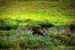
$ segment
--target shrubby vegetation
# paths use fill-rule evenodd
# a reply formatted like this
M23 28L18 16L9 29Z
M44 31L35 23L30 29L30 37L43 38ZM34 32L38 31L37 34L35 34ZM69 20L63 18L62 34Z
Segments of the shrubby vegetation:
M6 30L17 29L17 22L16 22L12 20L0 20L0 30Z
M32 33L28 32L30 33L26 33L20 32L20 34L19 32L17 36L15 32L15 35L10 36L12 35L9 36L5 35L0 37L1 38L0 41L0 47L5 49L6 47L6 49L9 48L7 49L12 48L21 48L28 49L26 48L35 49L39 49L39 48L43 49L44 47L44 49L52 47L56 46L54 47L61 45L63 45L63 43L58 40L50 38L51 37L45 36L41 36L39 35L33 36ZM11 34L12 34L12 33L11 32Z
M64 26L68 26L71 29L75 29L75 24L74 26L75 21L73 20L75 20L74 16L75 18L74 5L73 0L72 1L70 0L64 0L66 1L60 0L61 1L57 0L0 0L0 49L15 50L23 50L21 49L30 50L37 50L35 49L42 50L63 50L68 48L68 49L69 50L69 48L73 47L75 47L75 36L74 32L70 34L68 33L48 33L47 31L47 34L43 33L45 35L38 35L40 34L36 35L38 34L33 35L33 33L32 29L35 27L45 28L46 27L48 28L53 27L57 27L58 29L63 26L64 28ZM24 29L27 29L28 32L24 32L27 31ZM75 48L73 49L75 50Z
M8 28L5 28L1 30L0 31L0 47L4 49L6 48L7 49L13 49L11 48L16 49L20 49L21 50L22 48L25 49L49 49L47 50L51 49L55 49L58 48L56 49L64 47L65 48L69 46L75 46L75 42L74 44L75 40L75 35L73 34L57 33L59 34L51 33L50 33L43 35L33 35L32 32L25 33L24 30L18 30L18 28L14 28L16 29L13 28L17 26L16 25L18 21L15 20L15 24L12 19L12 21L8 20L11 22L6 22L6 19L5 21L4 19L5 22L3 22L3 20L2 19L2 26L3 24L4 26L2 27L6 27L8 24L8 27L11 26L11 29L9 30L6 29ZM36 25L40 24L38 25L43 26L45 27L49 25L49 26L53 24L48 24L44 22L39 23L41 22L37 22L38 24ZM12 27L13 25L14 27ZM17 27L19 27L18 25ZM53 26L54 28L54 25Z

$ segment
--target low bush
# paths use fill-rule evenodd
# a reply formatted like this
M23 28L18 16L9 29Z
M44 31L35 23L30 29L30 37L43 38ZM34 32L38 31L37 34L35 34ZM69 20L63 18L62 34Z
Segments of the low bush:
M49 22L50 21L43 20L45 21L32 21L28 23L28 26L31 27L38 27L42 28L47 27L54 27L55 25L54 24Z
M6 30L17 29L18 25L17 27L17 22L14 20L0 20L0 30Z
M69 41L68 40L67 45L71 46L75 46L75 34L72 34Z
M33 33L28 32L30 33L27 33L23 36L20 35L20 47L23 48L46 48L54 46L62 45L62 44L59 40L53 39L47 36L34 35L31 34Z
M64 43L61 43L67 46L75 46L75 34L69 34L71 35L62 33L58 34L54 34L50 33L47 35L51 38L59 40ZM69 36L68 37L68 35L69 35Z
M17 39L14 37L0 37L0 48L8 49L9 48L17 48L18 44Z
M1 38L3 36L11 36L16 35L17 31L18 30L14 30L6 31L0 30L0 34Z

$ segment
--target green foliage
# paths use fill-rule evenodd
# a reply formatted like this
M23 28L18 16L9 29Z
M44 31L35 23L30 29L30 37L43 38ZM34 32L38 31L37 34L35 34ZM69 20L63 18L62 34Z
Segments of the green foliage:
M58 34L50 34L52 33L49 34L47 35L54 39L56 39L62 42L63 45L70 46L75 46L75 34L66 34L62 33Z
M60 34L53 34L55 33L51 34L51 33L45 36L38 36L40 35L33 36L31 32L25 33L24 34L23 30L18 32L17 28L19 27L23 27L23 28L27 27L31 28L32 27L39 27L37 26L44 27L58 26L62 25L60 26L64 25L68 25L70 21L71 20L73 19L70 19L75 17L74 13L75 15L75 12L73 12L74 8L73 1L69 0L71 1L65 0L66 1L60 0L61 1L57 0L5 0L5 3L4 0L1 0L0 5L0 47L5 48L14 48L18 47L30 49L39 48L45 48L49 50L54 49L52 48L56 48L53 50L61 50L54 47L59 47L60 49L60 45L62 47L67 47L64 45L71 46L75 46L75 35L68 36L62 33Z
M47 48L60 45L63 44L61 42L55 39L50 38L47 36L41 36L37 35L33 36L32 33L29 32L29 33L24 34L26 35L22 34L22 37L20 34L20 47L23 48L23 47L26 48Z
M17 39L12 37L0 37L0 47L3 48L7 48L5 49L10 48L16 48L18 44L17 41Z
M45 21L36 21L36 23L42 27L53 27L54 25L47 20L43 20Z
M67 41L67 45L71 46L75 46L75 34L72 34L69 41Z
M0 20L0 30L7 30L16 29L17 28L17 24L16 21L12 20Z
M5 36L11 36L15 35L17 31L15 30L6 31L0 30L0 37Z

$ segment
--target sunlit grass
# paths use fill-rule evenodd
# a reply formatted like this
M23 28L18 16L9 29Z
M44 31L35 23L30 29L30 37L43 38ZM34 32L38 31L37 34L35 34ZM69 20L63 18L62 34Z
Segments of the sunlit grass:
M35 13L27 12L26 13L22 12L23 13L19 12L15 12L9 11L9 13L7 13L0 15L0 18L10 19L14 19L14 20L18 19L19 20L23 20L30 19L34 21L42 21L46 20L57 25L68 23L69 19L64 16L61 14L57 15L59 14L53 15L53 12L52 14L45 12L40 13L40 12Z
M32 32L27 32L29 33L22 32L26 30L18 30L22 28L27 28L27 27L29 28L34 27L39 25L39 26L43 25L47 25L47 26L51 24L55 25L54 26L54 27L63 25L67 26L66 25L70 24L71 19L72 20L75 20L74 16L68 16L72 13L69 11L67 10L69 9L64 8L66 7L60 4L59 6L59 2L53 1L51 1L49 0L49 3L48 0L47 1L39 0L40 1L36 0L35 1L25 0L27 2L24 2L24 0L9 0L7 0L11 2L6 2L8 3L0 7L0 29L3 29L1 30L0 31L0 37L1 35L0 39L0 43L2 46L3 47L11 48L8 50L13 50L16 48L19 48L15 50L21 50L20 47L25 48L27 48L27 50L34 49L37 47L38 50L40 49L40 50L45 47L46 47L46 50L51 50L49 49L58 50L65 50L63 49L67 47L64 45L68 45L70 44L69 42L75 41L75 35L73 36L72 34L72 37L69 37L63 34L54 34L48 33L48 37L47 35L45 36L33 36ZM10 29L10 28L12 29L8 31L7 27L8 28ZM63 42L65 42L66 40L67 44ZM60 37L57 39L56 38L56 37ZM62 39L59 38L63 38L64 39ZM59 39L60 39L61 40L57 40ZM12 49L13 47L14 49Z
M0 19L10 19L17 20L15 19L22 20L30 19L34 22L33 23L36 21L42 21L46 20L50 22L51 23L55 24L56 25L61 25L69 23L71 16L70 18L63 14L65 14L65 13L69 14L70 13L66 11L69 11L65 9L66 10L61 9L62 5L61 4L60 8L58 2L54 2L50 1L51 2L45 1L35 1L31 2L33 1L29 2L25 2L11 1L13 2L9 2L4 6L0 7ZM27 23L19 23L23 25L24 24L29 24ZM58 5L58 6L57 7L57 5ZM61 10L61 11L60 12L60 10Z

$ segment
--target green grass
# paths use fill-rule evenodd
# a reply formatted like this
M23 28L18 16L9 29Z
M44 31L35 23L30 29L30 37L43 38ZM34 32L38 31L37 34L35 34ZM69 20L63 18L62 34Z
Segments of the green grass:
M50 38L47 36L33 36L32 33L28 32L30 33L27 33L19 32L17 36L16 37L16 32L15 35L11 35L13 36L9 35L10 36L5 35L3 37L3 34L1 38L0 36L0 45L1 43L0 47L8 49L11 48L16 48L14 49L18 48L22 48L27 49L27 48L34 49L40 49L38 48L42 49L45 48L43 49L49 48L58 47L56 46L63 45L63 43L58 40ZM12 33L11 32L11 34L12 34ZM64 46L65 46L65 45L64 44Z
M25 33L24 32L20 30L17 35L17 31L13 30L9 31L5 31L7 32L3 31L3 33L6 33L4 35L0 34L0 47L2 47L4 49L14 49L12 50L17 49L23 49L21 48L26 49L46 49L51 50L49 49L53 50L57 49L58 50L62 49L60 50L69 49L67 48L74 49L70 47L74 47L74 45L75 43L71 43L74 42L75 42L75 35L71 35L69 38L67 35L63 34L51 34L43 36L37 35L33 36L31 32ZM58 39L55 37L60 37ZM0 33L2 32L1 30ZM10 34L9 36L7 35Z
M65 25L65 26L70 24L72 20L73 21L75 20L75 16L72 8L71 10L70 7L66 7L70 4L66 3L62 3L62 1L48 0L30 0L32 1L28 0L6 0L6 3L0 3L1 4L0 7L0 45L1 45L0 47L7 48L10 50L12 49L13 50L16 48L16 50L21 50L21 48L23 48L27 50L35 49L36 48L40 50L43 48L47 49L48 50L52 49L53 50L64 50L65 48L69 48L66 46L71 46L69 47L75 46L75 37L74 37L75 35L71 35L70 37L67 36L62 33L63 34L54 34L48 33L48 35L44 36L33 36L31 32L27 33L24 33L24 32L20 30L17 35L17 30L18 32L17 28L20 27L24 28L27 27L32 27L40 25L40 26L43 25L48 25L53 24L55 26L61 26ZM10 28L12 29L8 31L7 28L9 29ZM60 37L58 38L57 40L57 37ZM59 39L59 38L61 38L63 39ZM67 5L64 5L65 4Z
M56 25L61 25L68 24L71 19L73 15L71 16L69 16L73 13L69 13L73 11L67 11L70 9L65 8L65 5L62 5L62 2L59 6L59 1L48 1L50 2L46 1L34 1L28 2L30 1L25 2L11 1L13 2L9 1L11 2L8 1L6 5L0 7L0 15L1 13L0 18L5 19L12 19L16 20L16 19L20 20L24 20L28 19L32 20L32 24L33 23L37 21L42 21L47 20L52 23ZM29 25L31 23L26 23L27 24ZM21 23L22 24L24 25L25 23Z

